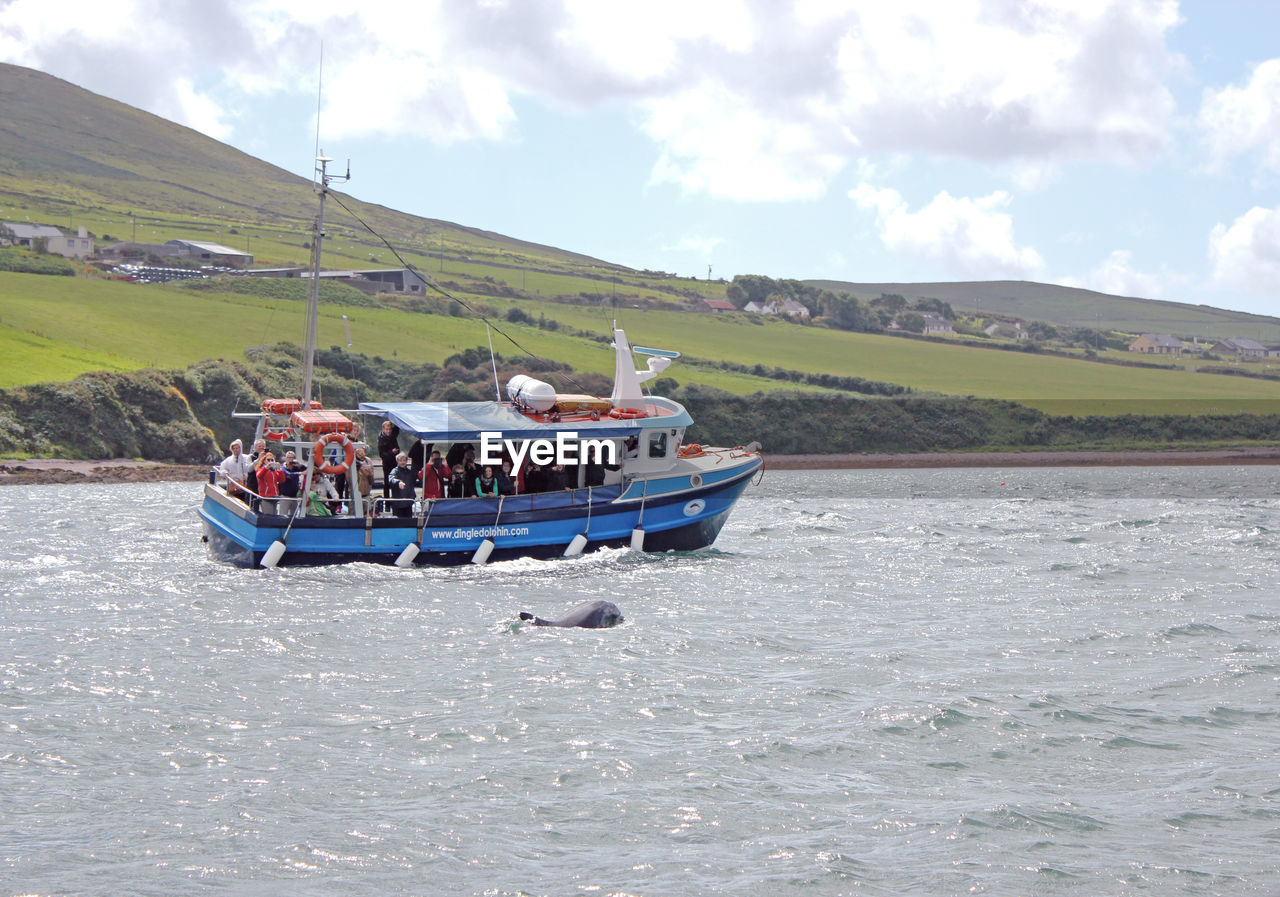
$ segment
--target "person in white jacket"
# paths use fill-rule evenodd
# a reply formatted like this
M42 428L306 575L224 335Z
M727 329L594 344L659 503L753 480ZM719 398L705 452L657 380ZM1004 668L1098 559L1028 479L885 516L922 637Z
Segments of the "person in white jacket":
M244 488L251 465L249 457L243 453L243 446L240 439L234 439L230 445L231 454L224 459L219 467L219 471L226 481L225 486L228 495L237 496L245 496Z

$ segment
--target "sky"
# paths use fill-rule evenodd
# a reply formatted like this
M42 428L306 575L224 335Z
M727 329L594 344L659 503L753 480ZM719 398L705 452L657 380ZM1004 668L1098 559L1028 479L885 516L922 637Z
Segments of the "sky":
M362 5L330 0L0 0L0 61L29 66L172 120L310 178L318 128L324 153L352 165L348 192L364 200L586 254L632 267L716 278L745 274L871 282L1018 279L1280 315L1280 3L1269 0L904 0L842 3L819 0L370 0Z

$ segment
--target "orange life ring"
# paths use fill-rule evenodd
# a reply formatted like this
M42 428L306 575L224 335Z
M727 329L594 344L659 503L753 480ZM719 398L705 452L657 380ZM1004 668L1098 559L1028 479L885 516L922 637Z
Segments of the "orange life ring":
M324 448L328 443L339 442L343 446L345 454L345 462L341 464L333 464L317 465L318 469L325 474L334 475L346 474L354 462L355 447L345 433L333 432L321 436L313 445L313 458L324 458Z
M648 417L647 412L641 409L624 407L622 408L614 408L609 413L610 418L623 420L628 419L634 419Z
M263 434L263 438L269 441L278 442L283 442L289 437L289 430L277 430L267 429Z

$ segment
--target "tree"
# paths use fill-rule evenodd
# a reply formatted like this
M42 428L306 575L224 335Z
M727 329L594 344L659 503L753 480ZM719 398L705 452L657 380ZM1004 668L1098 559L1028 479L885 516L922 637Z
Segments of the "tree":
M874 313L854 296L844 293L839 294L824 290L819 298L820 308L829 325L837 329L865 332L880 330L880 322Z
M955 316L950 304L935 298L922 298L911 304L912 309L917 311L936 314L948 320L954 320Z
M871 301L871 306L878 309L882 309L887 312L891 318L907 307L907 303L905 298L898 294L890 294L882 293L879 297Z
M726 290L727 299L740 309L748 303L753 301L763 305L771 294L779 290L780 283L768 277L760 275L736 275Z
M900 328L906 331L916 333L923 333L925 326L925 320L923 316L917 312L911 311L907 311L899 315L897 319Z
M1046 341L1058 338L1058 330L1054 325L1041 321L1032 321L1027 326L1027 332L1030 338L1035 340Z

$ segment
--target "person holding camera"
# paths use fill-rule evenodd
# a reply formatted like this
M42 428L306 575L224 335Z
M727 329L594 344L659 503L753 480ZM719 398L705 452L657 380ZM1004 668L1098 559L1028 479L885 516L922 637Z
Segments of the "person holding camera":
M258 513L275 515L278 511L278 501L280 497L280 487L287 475L275 458L273 452L264 450L255 465L257 477L257 490L260 497Z
M442 498L445 494L445 487L451 477L451 471L445 464L440 452L432 451L430 461L424 467L421 474L422 486L422 496L426 499L435 499Z

